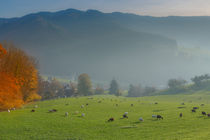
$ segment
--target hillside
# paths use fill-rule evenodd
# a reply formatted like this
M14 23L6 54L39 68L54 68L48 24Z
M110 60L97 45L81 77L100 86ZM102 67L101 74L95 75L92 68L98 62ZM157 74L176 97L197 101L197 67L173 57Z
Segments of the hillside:
M206 16L194 16L190 17L178 16L160 17L142 16L132 14L128 14L120 13L116 12L111 14L117 23L119 23L133 30L137 31L141 31L158 34L172 38L177 40L179 46L184 47L192 48L195 47L199 47L209 49L210 41L209 42L208 37L210 34L210 29L208 28L210 25L210 17Z
M38 59L40 63L41 74L65 76L69 78L74 74L84 72L89 73L92 78L99 81L109 81L114 77L125 83L142 83L148 85L164 85L169 78L183 76L188 79L193 75L207 72L209 68L206 64L208 60L201 62L196 58L188 58L178 50L177 45L178 37L184 39L183 36L194 35L195 32L200 33L195 30L195 26L199 25L199 29L204 26L195 22L208 23L208 17L204 18L194 17L185 17L172 17L160 18L132 15L134 14L114 13L104 13L95 10L81 11L72 9L62 11L54 12L43 12L31 14L19 18L5 19L0 19L0 41L7 40L12 41ZM193 30L186 28L190 23ZM199 67L207 67L200 71ZM197 39L191 39L194 41ZM188 67L182 67L188 65ZM190 30L190 32L185 31Z

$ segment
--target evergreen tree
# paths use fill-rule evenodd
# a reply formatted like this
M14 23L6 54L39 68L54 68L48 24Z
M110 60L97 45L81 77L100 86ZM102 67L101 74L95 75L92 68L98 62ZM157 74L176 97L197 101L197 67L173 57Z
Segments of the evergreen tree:
M120 96L119 86L116 80L114 79L113 79L110 84L109 94L113 95Z

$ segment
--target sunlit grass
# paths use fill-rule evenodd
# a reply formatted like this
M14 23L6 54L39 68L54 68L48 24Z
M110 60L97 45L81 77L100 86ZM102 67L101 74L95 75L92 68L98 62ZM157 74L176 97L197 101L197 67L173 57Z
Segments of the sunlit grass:
M93 99L88 99L88 97L70 98L47 101L26 105L23 109L19 109L10 113L6 112L0 112L0 139L5 140L27 140L31 139L38 140L43 140L47 139L52 140L66 140L70 139L95 140L127 140L131 139L138 140L142 139L149 140L191 139L208 139L210 135L210 118L201 115L201 111L205 111L210 114L210 95L206 92L189 95L180 95L158 96L135 98L131 98L108 96L93 96ZM164 120L159 120L152 118L152 114L158 114L163 116ZM196 113L192 113L191 110L193 106L198 106L199 108ZM128 112L128 119L121 119L124 112ZM56 109L59 111L52 113L48 113L48 109ZM106 122L111 117L115 117L115 122ZM35 104L39 104L34 113L31 112ZM144 122L138 122L140 117L144 118ZM179 119L179 113L183 112L183 117ZM69 112L69 116L65 118L65 112ZM85 113L85 117L81 117L81 113ZM86 106L81 109L81 104ZM74 113L79 110L79 115ZM200 104L205 104L204 106L200 106ZM101 104L97 102L101 100ZM184 101L185 105L181 105ZM132 108L131 104L135 104ZM154 104L156 102L159 104Z

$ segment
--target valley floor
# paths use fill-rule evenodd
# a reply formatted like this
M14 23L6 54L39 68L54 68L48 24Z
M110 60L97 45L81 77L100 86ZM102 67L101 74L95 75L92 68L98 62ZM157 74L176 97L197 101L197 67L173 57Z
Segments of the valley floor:
M210 93L206 92L189 95L168 95L145 97L135 98L131 98L108 96L97 96L74 98L68 98L38 102L24 106L24 108L9 112L0 112L0 139L3 140L145 140L190 140L209 139L210 135L210 117L204 116L200 113L203 111L210 113ZM158 114L164 117L163 121L152 117L153 114ZM195 114L191 112L192 107L200 107ZM122 119L123 112L128 112L128 119ZM113 122L106 122L111 116L115 119ZM56 109L58 112L49 113L47 112L51 109ZM142 122L138 121L141 116L145 120ZM183 117L179 118L179 113L183 113ZM70 113L66 118L65 112ZM38 109L33 107L38 104ZM33 108L36 112L30 112ZM84 113L84 118L80 115ZM185 105L181 105L181 103L185 103ZM200 105L204 103L204 107ZM84 108L80 107L84 104ZM159 104L155 104L156 101Z

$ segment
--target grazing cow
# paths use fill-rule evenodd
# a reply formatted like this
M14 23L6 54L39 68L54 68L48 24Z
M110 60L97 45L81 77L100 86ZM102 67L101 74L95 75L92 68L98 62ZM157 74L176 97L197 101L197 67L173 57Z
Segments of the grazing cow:
M34 108L33 110L32 108L31 112L35 112Z
M162 119L164 118L160 115L157 115L157 119Z
M204 106L204 104L201 104L201 106Z
M90 104L86 103L86 107L87 106Z
M81 116L84 117L85 115L85 113L82 113Z
M180 113L179 116L182 117L183 115L184 114Z
M84 108L84 105L81 105L81 108Z
M98 103L101 103L101 101L98 101Z
M125 114L123 114L123 118L127 118L129 117Z
M157 118L157 115L152 115L152 118Z
M131 104L132 107L135 105Z
M127 117L128 113L129 112L125 112L123 115L123 118L128 118L128 115Z
M139 121L143 122L144 121L142 117L141 118L140 116Z
M202 111L202 115L207 115L206 112Z
M65 112L65 113L66 118L69 114L68 112Z
M193 112L196 112L196 110L194 109L190 110Z
M114 120L114 118L109 118L108 122L113 122Z
M158 104L158 102L155 102L155 104Z
M207 114L208 117L210 117L210 114Z
M185 103L180 104L183 105L185 105Z
M193 109L200 109L197 107L193 107Z

